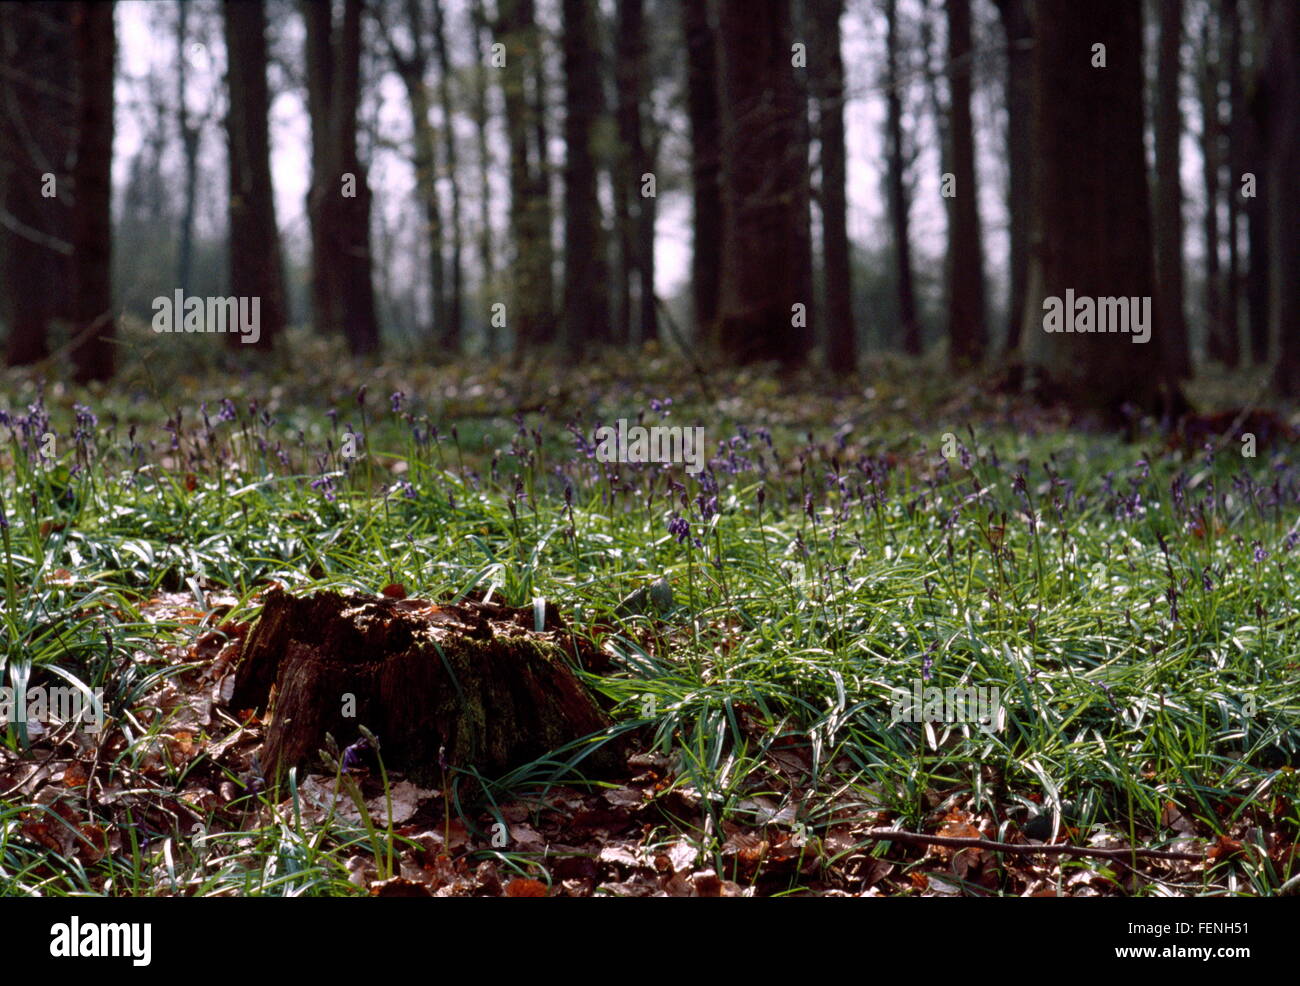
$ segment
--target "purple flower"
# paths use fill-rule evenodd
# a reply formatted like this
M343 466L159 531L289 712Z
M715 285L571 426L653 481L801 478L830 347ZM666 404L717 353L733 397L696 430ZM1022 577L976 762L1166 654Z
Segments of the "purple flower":
M687 520L676 514L674 514L668 522L667 528L670 535L674 536L679 543L685 543L690 534L690 525Z
M395 391L390 397L391 406L393 413L400 413L406 395L400 391Z

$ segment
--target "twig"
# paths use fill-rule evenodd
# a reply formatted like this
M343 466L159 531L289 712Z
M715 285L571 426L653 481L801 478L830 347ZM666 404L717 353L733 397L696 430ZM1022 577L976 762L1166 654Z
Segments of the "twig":
M975 848L1015 854L1039 854L1079 856L1125 861L1135 858L1147 858L1197 862L1205 861L1205 854L1138 848L1122 849L1102 849L1065 844L1012 844L977 838L949 837L878 828L865 833L860 837L869 841L891 841L915 845L935 845L954 848Z

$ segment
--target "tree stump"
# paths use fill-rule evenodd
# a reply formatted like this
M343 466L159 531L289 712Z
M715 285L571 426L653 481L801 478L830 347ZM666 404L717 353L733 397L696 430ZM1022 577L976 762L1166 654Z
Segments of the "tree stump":
M437 783L441 747L451 767L472 767L490 777L544 756L573 741L606 730L612 722L575 673L560 641L572 641L553 605L547 604L542 632L535 631L535 611L470 600L455 604L321 592L299 598L277 588L267 594L262 614L242 644L230 707L263 711L267 726L262 762L270 777L316 759L328 731L343 745L356 739L363 724L378 736L386 769L404 771L419 783ZM617 745L611 740L593 748L579 768L600 774L618 768Z

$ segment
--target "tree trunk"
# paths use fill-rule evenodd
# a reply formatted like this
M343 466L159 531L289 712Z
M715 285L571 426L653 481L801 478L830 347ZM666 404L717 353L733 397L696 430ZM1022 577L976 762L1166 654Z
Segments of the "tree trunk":
M1032 109L1032 26L1026 0L997 0L1007 46L1005 93L1007 112L1007 141L1008 183L1006 200L1009 218L1009 291L1007 303L1007 332L1002 351L1011 354L1019 349L1024 313L1028 269L1030 208L1025 195L1032 186L1033 157L1030 152L1030 126Z
M1125 403L1153 410L1160 404L1158 362L1153 345L1136 344L1130 323L1130 334L1049 332L1041 319L1049 313L1048 299L1058 299L1063 309L1069 290L1077 298L1129 298L1140 309L1155 290L1150 208L1143 141L1142 7L1127 0L1096 0L1089 4L1054 4L1041 9L1035 22L1033 131L1036 183L1028 309L1039 313L1037 326L1026 322L1024 343L1029 361L1044 369L1060 397L1076 406L1099 410L1119 423ZM1092 68L1094 44L1105 44L1106 68ZM1156 344L1161 325L1146 324Z
M739 364L772 359L789 368L804 364L808 353L808 331L797 306L806 306L807 262L807 161L800 135L800 114L807 110L799 101L791 60L791 14L789 0L773 0L756 5L743 0L723 0L719 5L721 141L721 172L725 206L719 317L721 352Z
M189 63L188 38L187 28L189 4L182 2L177 4L177 63L176 120L180 138L184 172L182 182L183 203L178 245L177 278L178 284L186 295L190 293L192 273L193 235L197 202L198 178L199 127L193 124L188 111L187 92L187 71Z
M308 192L307 209L311 228L312 248L311 289L314 325L317 332L332 336L343 332L336 279L327 272L338 270L338 258L332 254L333 239L330 235L324 214L326 198L339 192L330 158L332 151L330 112L333 69L331 50L332 21L330 4L301 0L301 9L306 31L305 57L309 115L311 123L312 177Z
M887 121L886 136L888 210L892 232L896 286L903 351L911 355L919 355L924 350L921 326L917 316L913 270L910 252L910 202L906 182L902 122L901 78L898 66L899 50L897 0L884 0L887 27L885 77Z
M1211 7L1203 17L1200 41L1201 52L1200 79L1202 171L1205 199L1203 222L1205 245L1205 301L1207 332L1207 347L1210 357L1228 366L1235 366L1237 359L1237 338L1229 333L1229 321L1224 317L1221 304L1221 274L1219 258L1220 237L1218 223L1218 209L1221 196L1220 179L1220 146L1223 130L1219 113L1220 86L1219 37L1215 34L1213 23L1215 11Z
M1241 80L1241 22L1236 0L1220 0L1221 19L1226 33L1226 55L1223 70L1227 75L1230 119L1227 126L1228 182L1226 186L1228 258L1224 303L1226 336L1233 342L1232 365L1237 365L1241 357L1240 289L1241 284L1240 229L1240 175L1244 169L1241 142L1246 138L1241 118L1244 113Z
M353 743L363 725L377 735L385 769L406 771L418 784L439 783L444 760L450 768L499 775L608 729L611 722L574 672L568 655L579 646L550 606L540 632L535 629L533 608L518 609L470 600L451 605L321 592L302 598L274 589L266 598L261 615L242 643L230 708L263 711L267 726L261 762L272 777L315 761L329 734L341 745ZM618 765L616 742L587 747L581 767L602 772Z
M1183 13L1182 0L1159 0L1159 43L1155 116L1156 182L1155 222L1157 275L1155 308L1161 334L1154 340L1169 379L1181 380L1190 375L1184 299L1182 192L1180 176L1180 143L1182 132L1182 119L1178 104Z
M1300 232L1300 184L1295 175L1296 162L1300 159L1300 7L1292 0L1269 0L1266 9L1266 36L1265 74L1261 105L1266 151L1266 177L1269 254L1269 335L1278 357L1273 380L1277 390L1288 398L1300 395Z
M950 258L949 321L949 362L956 370L978 365L983 357L986 343L985 302L973 124L970 107L972 68L971 23L969 0L947 0L948 40L950 79L950 136L952 143L951 161L956 184L949 241Z
M447 354L459 353L462 344L463 322L463 275L460 185L458 171L458 158L450 90L452 68L446 43L445 14L442 3L434 2L433 7L433 34L439 69L439 101L444 123L444 151L450 186L450 207L451 247L450 266L451 280L446 322L442 332L442 344Z
M530 112L526 88L530 59L537 57L538 39L533 17L533 0L501 0L497 36L506 48L506 63L500 74L509 149L511 239L514 247L509 323L513 326L516 359L532 348L552 342L555 336L550 297L550 231L544 224L543 203L537 202L539 157L535 166L530 154Z
M71 214L69 209L71 180L68 170L76 133L76 80L68 81L67 67L73 62L73 5L63 3L0 4L0 320L8 330L6 362L10 367L32 364L48 356L47 333L52 321L71 317L69 284L72 278ZM54 186L46 191L44 175L54 175Z
M825 290L826 353L828 368L836 374L851 374L856 368L857 338L852 306L852 273L850 247L847 231L847 206L846 193L847 171L843 111L845 99L840 27L844 0L827 0L813 5L812 36L815 46L809 62L815 67L818 129L821 163L821 203Z
M260 325L257 346L270 349L286 324L283 270L275 214L268 130L269 99L266 76L265 12L262 0L224 0L223 7L228 63L229 110L227 120L229 148L229 255L231 294L237 297L259 298ZM237 333L226 336L231 345L243 345Z
M692 231L693 237L691 274L694 317L698 337L713 337L718 309L723 206L720 179L720 116L717 87L717 48L714 29L710 26L708 5L690 0L680 0L687 62L687 106L690 125L693 216Z
M480 299L486 311L490 301L495 279L491 214L491 191L490 176L493 164L488 139L489 115L487 74L484 62L491 37L483 7L483 0L475 0L471 12L476 52L474 79L475 83L474 109L479 187L479 229ZM484 330L483 349L488 354L495 354L499 344L490 316L483 320Z
M565 227L564 348L574 353L589 343L610 339L610 309L606 286L605 256L600 206L598 198L594 131L601 114L602 103L594 12L587 0L563 0L563 54L565 78Z
M114 326L111 285L111 174L114 115L113 85L115 48L114 3L81 0L74 16L79 104L74 184L75 204L72 221L74 278L73 301L73 328L75 343L70 351L76 382L110 380L115 369Z

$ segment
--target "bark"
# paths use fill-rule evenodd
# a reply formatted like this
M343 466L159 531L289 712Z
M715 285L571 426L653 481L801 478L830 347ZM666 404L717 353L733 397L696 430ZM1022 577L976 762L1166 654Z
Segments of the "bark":
M73 267L73 329L75 342L70 352L76 382L103 381L112 378L115 367L115 325L112 308L111 277L111 172L114 125L113 81L116 45L113 3L79 0L74 17L78 90L76 161L73 172L75 201L72 220Z
M495 282L495 271L491 214L491 191L490 176L493 164L488 139L489 118L487 72L483 61L491 39L482 0L475 0L471 12L476 52L474 78L475 86L473 107L475 121L479 192L479 236L478 245L480 272L480 300L486 303L489 299ZM495 329L490 318L484 320L484 351L489 354L496 353L498 346Z
M619 230L621 295L618 321L625 321L627 342L644 342L657 336L657 317L654 295L654 240L655 198L642 195L643 175L653 172L653 162L646 137L648 105L646 66L647 48L642 0L623 0L618 9L616 55L617 125L620 140L618 200L622 222ZM635 279L636 293L630 290ZM636 313L633 319L633 299Z
M457 145L452 110L451 87L452 67L446 43L445 14L442 3L434 2L433 7L433 33L439 72L439 101L443 119L444 153L450 185L450 294L447 306L447 319L442 336L443 348L450 353L457 353L461 349L463 328L463 282L461 204Z
M62 3L0 4L0 321L7 327L6 365L13 366L32 364L48 356L47 334L52 321L71 317L69 284L72 277L70 165L76 132L76 79L69 80L67 68L73 62L73 5ZM54 197L43 195L45 174L54 175Z
M1223 129L1219 114L1220 84L1220 68L1218 56L1218 37L1214 34L1212 11L1207 11L1202 22L1200 41L1200 82L1202 173L1205 201L1203 224L1205 244L1205 305L1207 325L1207 346L1210 357L1228 366L1234 366L1237 361L1237 337L1229 332L1229 324L1222 311L1221 274L1219 253L1220 241L1218 214L1221 191L1220 177L1221 159L1220 147Z
M259 348L271 348L286 324L283 270L275 215L268 128L269 98L266 74L265 10L262 0L225 0L223 5L228 63L229 110L227 120L229 147L229 259L232 296L260 298ZM238 334L225 337L232 346L243 345Z
M1006 200L1009 218L1009 281L1007 333L1003 348L1005 353L1014 353L1019 347L1024 316L1028 269L1030 205L1026 195L1033 186L1032 174L1033 158L1030 152L1030 126L1032 110L1032 28L1027 0L996 0L1007 44L1005 94L1007 110L1007 143L1008 183Z
M1024 343L1027 359L1045 371L1059 398L1080 408L1096 409L1119 424L1126 404L1153 410L1161 404L1159 360L1155 353L1161 326L1154 323L1151 342L1139 345L1132 334L1045 332L1045 299L1056 297L1064 303L1069 289L1078 297L1152 298L1155 290L1150 207L1143 140L1142 7L1124 0L1097 0L1089 5L1055 4L1041 9L1035 24L1033 133L1036 183L1028 309L1037 313L1037 324L1026 323ZM1093 68L1091 46L1105 44L1106 68Z
M847 231L847 172L843 110L845 97L839 21L843 12L843 0L826 0L813 6L812 39L816 45L809 62L815 69L818 126L817 131L821 161L820 201L822 222L825 292L826 351L828 368L836 374L848 374L856 370L857 338L852 308L852 273L850 247Z
M692 296L697 336L710 337L714 335L718 308L723 207L720 180L720 116L717 87L717 53L715 32L709 21L709 5L691 0L680 0L682 16L682 29L686 47L687 103L691 140L692 199L693 206Z
M183 201L178 247L177 276L178 283L187 296L190 292L192 270L193 234L197 202L200 127L192 119L188 109L187 94L187 80L189 60L187 28L189 5L183 2L177 4L177 26L176 30L177 52L176 122L180 136L183 167L182 189Z
M1155 304L1161 335L1153 342L1159 349L1166 373L1171 379L1181 380L1190 375L1184 297L1182 194L1180 176L1180 142L1182 131L1182 120L1178 105L1181 45L1183 32L1183 0L1159 0L1159 41L1155 119L1156 173L1155 231L1158 293Z
M574 353L590 342L608 341L610 337L610 305L606 287L605 252L600 206L597 195L597 173L594 137L602 106L594 12L587 0L563 0L563 54L565 81L565 113L564 132L566 151L564 175L565 195L565 252L563 340L565 348Z
M910 355L919 355L923 349L921 326L917 316L913 270L910 249L910 198L906 184L902 121L901 78L898 65L899 53L898 17L896 0L886 0L886 60L885 64L888 208L892 233L896 288L903 350Z
M772 359L791 369L806 362L809 342L806 326L799 324L796 305L807 305L807 160L800 134L800 119L806 108L800 102L791 62L790 0L772 0L756 6L743 0L724 0L719 4L721 143L721 170L724 199L724 237L719 316L721 352L738 364Z
M985 300L973 125L970 108L972 67L971 26L969 0L947 0L949 66L950 70L950 116L951 162L956 183L949 240L949 363L960 370L978 364L983 356L986 343Z
M1265 78L1260 108L1266 147L1266 187L1268 222L1269 278L1269 336L1278 358L1273 378L1277 390L1289 398L1300 394L1300 234L1300 182L1296 181L1295 166L1300 157L1300 7L1291 0L1269 0L1265 14L1266 35Z
M313 173L308 212L314 216L313 294L318 321L323 315L327 333L342 332L353 355L363 355L379 351L380 339L371 274L370 213L372 197L356 146L357 108L360 94L361 0L345 0L340 24L333 24L331 4L303 3L307 32L308 85L313 137ZM344 178L351 175L347 188L352 194L345 194Z

